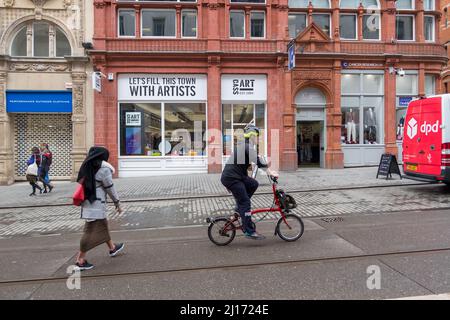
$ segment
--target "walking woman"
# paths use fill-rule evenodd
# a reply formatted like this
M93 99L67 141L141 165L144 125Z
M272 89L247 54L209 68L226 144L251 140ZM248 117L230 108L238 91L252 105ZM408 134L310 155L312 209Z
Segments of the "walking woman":
M40 173L39 180L43 183L44 187L44 191L43 193L51 192L53 188L53 184L50 184L49 174L50 166L52 162L52 154L49 149L48 144L41 144L41 154L42 160L40 168ZM46 191L48 187L49 191Z
M36 194L36 189L38 189L42 194L42 188L37 184L38 178L40 173L39 170L41 163L41 158L40 151L38 147L33 147L32 150L32 154L28 161L27 160L27 165L31 167L35 162L38 169L36 173L36 175L27 173L26 176L27 181L29 181L29 183L32 187L32 192L29 196L35 196Z
M108 194L113 201L118 212L122 212L119 202L119 198L117 193L113 184L112 176L115 170L112 165L107 162L109 157L109 152L106 148L100 147L91 147L87 157L82 164L79 172L77 181L84 186L85 200L82 204L81 211L81 218L86 220L82 238L80 242L80 250L77 257L76 266L78 270L88 270L94 267L85 258L88 251L101 244L106 243L109 248L109 254L112 258L124 249L124 243L114 244L111 239L108 227L106 199Z

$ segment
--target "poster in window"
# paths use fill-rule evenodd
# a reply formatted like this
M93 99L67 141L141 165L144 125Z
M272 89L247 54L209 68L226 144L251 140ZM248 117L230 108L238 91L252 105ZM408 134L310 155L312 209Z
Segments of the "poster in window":
M126 130L126 154L129 155L138 155L142 154L142 143L141 138L142 136L141 127L127 127Z

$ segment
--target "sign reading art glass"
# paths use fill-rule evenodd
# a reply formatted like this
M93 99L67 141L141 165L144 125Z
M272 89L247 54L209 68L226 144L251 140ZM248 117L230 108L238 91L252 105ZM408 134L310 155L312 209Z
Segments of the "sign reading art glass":
M121 74L118 79L119 92L118 93L118 99L124 101L159 101L163 100L174 101L207 101L207 80L206 75L166 74Z
M222 75L221 97L222 101L258 101L265 102L267 99L267 80L266 75Z

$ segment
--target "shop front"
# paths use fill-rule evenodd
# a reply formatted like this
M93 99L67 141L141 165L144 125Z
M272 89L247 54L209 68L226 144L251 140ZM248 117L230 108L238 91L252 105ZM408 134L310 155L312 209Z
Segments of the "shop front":
M258 154L267 156L267 80L267 75L255 74L256 75L230 74L225 74L221 76L221 87L222 121L223 165L230 155L237 141L243 137L245 126L251 123L261 129L258 144Z
M51 169L51 174L52 178L70 178L72 173L71 159L72 143L72 127L71 123L72 107L72 91L34 91L6 90L6 111L11 119L13 126L14 144L13 148L14 152L14 166L15 164L14 176L15 180L20 180L24 179L27 166L27 161L30 156L32 147L38 146L42 143L47 143L54 156Z
M118 114L119 173L119 177L134 177L146 175L162 175L184 173L206 173L208 168L206 135L207 125L207 76L202 74L120 74L118 78Z

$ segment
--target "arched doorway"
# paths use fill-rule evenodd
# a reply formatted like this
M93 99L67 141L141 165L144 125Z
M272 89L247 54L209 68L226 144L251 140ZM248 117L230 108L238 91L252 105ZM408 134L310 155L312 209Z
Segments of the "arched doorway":
M296 140L298 160L299 167L318 167L325 168L326 135L325 133L326 123L325 109L326 103L326 99L321 90L313 87L307 87L297 93L294 100L297 108L296 117L297 128L296 133Z

